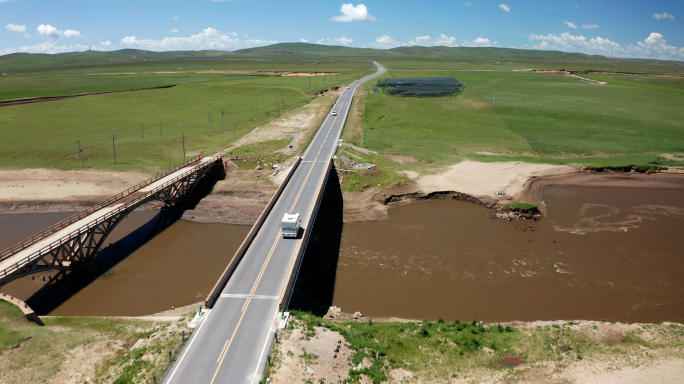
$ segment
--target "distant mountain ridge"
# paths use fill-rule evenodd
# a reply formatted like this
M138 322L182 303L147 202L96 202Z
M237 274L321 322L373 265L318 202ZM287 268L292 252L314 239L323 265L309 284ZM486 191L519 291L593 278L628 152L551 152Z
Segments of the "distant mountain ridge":
M16 53L0 56L0 72L21 68L31 68L98 65L120 62L131 62L147 60L210 59L215 59L230 56L235 59L243 58L296 56L311 57L361 57L371 59L394 58L440 58L517 60L526 59L531 60L601 62L614 61L638 61L644 63L656 63L658 60L634 59L620 59L601 56L555 51L546 51L488 47L448 47L440 46L426 47L420 46L400 47L389 49L359 48L303 43L281 43L267 46L230 51L209 50L195 51L176 51L158 52L135 49L125 49L114 51L92 51L51 54ZM674 65L682 62L672 61Z

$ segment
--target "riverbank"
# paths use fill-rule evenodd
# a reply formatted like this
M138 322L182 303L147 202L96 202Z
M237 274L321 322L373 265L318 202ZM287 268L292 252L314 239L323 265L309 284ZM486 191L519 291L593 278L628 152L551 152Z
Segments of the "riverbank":
M419 321L372 319L347 314L339 315L333 320L323 319L304 313L296 313L285 331L279 332L279 343L274 344L271 354L273 363L264 375L276 383L333 382L349 378L357 379L362 383L471 383L548 383L552 382L603 383L677 382L684 374L684 327L678 323L646 324L626 324L589 321L564 321L494 324L485 324L476 320L462 322L458 320Z
M506 203L520 202L537 204L542 214L546 214L546 206L541 197L542 190L549 185L561 185L605 187L656 188L684 188L684 169L676 167L654 173L611 171L596 172L579 166L501 162L486 163L471 161L464 161L445 170L398 184L383 190L371 188L357 192L343 192L345 222L374 221L386 219L389 208L432 199L452 199L469 202L492 208L502 208ZM18 171L0 171L0 213L75 212L86 208L148 178L146 174L139 172L79 171L66 171L41 169ZM280 179L269 180L273 170L241 170L234 162L227 165L227 178L216 182L210 194L204 198L191 210L186 211L182 218L193 222L250 225L255 221L279 185ZM141 209L158 209L161 204L148 204Z

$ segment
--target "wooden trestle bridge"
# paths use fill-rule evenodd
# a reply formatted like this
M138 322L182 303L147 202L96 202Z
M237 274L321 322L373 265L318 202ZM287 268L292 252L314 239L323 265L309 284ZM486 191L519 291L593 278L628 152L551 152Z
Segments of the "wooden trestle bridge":
M211 168L222 164L222 156L208 157L198 156L183 163L68 218L0 252L0 287L16 279L33 274L57 269L60 275L87 265L98 252L113 229L131 212L140 206L152 200L160 200L170 205L178 202L192 193L198 182Z

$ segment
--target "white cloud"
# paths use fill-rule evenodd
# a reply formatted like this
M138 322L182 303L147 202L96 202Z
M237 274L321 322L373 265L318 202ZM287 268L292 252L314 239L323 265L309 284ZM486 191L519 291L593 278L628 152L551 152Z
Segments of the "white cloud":
M347 46L352 43L353 43L353 39L350 39L345 37L342 37L338 38L333 38L335 39L327 38L317 40L316 44L334 45L338 45Z
M47 38L53 38L55 39L60 38L63 32L52 26L51 25L41 24L36 29L38 32L40 36Z
M660 20L660 19L664 19L675 20L675 19L674 15L667 13L669 12L665 12L660 14L655 13L651 16L653 16L653 18Z
M307 43L310 41L307 39L301 38L300 37L299 42L303 43Z
M575 29L577 29L577 27L573 22L567 21L564 20L563 23L569 27Z
M510 7L505 4L501 4L500 3L499 8L506 12L510 13Z
M347 22L370 21L375 21L375 17L370 15L367 8L364 4L359 4L355 6L351 3L343 3L340 11L343 15L337 15L332 17L332 21L341 22Z
M40 24L36 29L39 35L42 37L54 40L58 39L62 37L71 38L81 37L81 33L79 31L71 30L70 29L65 31L60 30L48 24Z
M81 37L81 35L79 31L71 30L65 30L64 32L64 36L67 38L77 37Z
M446 36L445 34L441 34L440 36L434 39L429 36L419 36L414 39L409 40L408 45L411 46L427 46L425 47L434 46L442 46L453 47L458 46L456 43L457 39L452 36Z
M177 16L173 17L173 20L179 20L179 18L180 17Z
M236 33L238 32L234 32L234 31L229 34L234 37L239 35Z
M376 38L374 42L363 47L365 48L388 49L399 47L408 46L420 46L429 47L436 46L457 47L457 37L449 36L441 33L438 37L434 38L428 35L424 36L418 36L407 41L400 41L393 39L390 35L385 35ZM501 46L496 42L486 38L479 37L471 41L467 40L461 45L470 47Z
M48 41L30 46L23 46L18 49L12 48L8 48L1 51L0 50L0 54L4 55L7 54L20 52L29 53L45 53L50 54L88 50L89 46L80 44L68 45L59 45L57 40L50 40Z
M174 28L170 30L169 31L169 32L174 33L178 33L179 31L178 29Z
M500 45L495 41L491 41L490 39L486 38L479 37L472 41L466 40L462 45L462 46L469 47L500 47Z
M583 24L582 27L584 29L596 29L600 27L596 24Z
M127 36L121 40L120 45L127 48L134 48L155 51L190 50L230 50L275 44L278 40L269 40L253 39L243 40L223 33L213 28L206 28L200 33L186 37L165 37L161 40L147 39L139 39L135 36Z
M469 2L461 4L465 7L475 6L477 5L471 2Z
M24 33L26 32L26 25L17 25L9 23L4 27L8 30L13 32Z
M374 42L365 47L380 49L389 49L407 45L407 43L403 43L393 39L388 35L384 35L376 38Z
M623 46L606 38L599 37L588 39L581 35L577 36L571 35L568 31L560 35L529 35L528 39L532 41L538 41L539 43L530 48L546 50L557 50L569 52L578 52L588 54L593 54L625 58L638 58L668 60L682 60L684 57L684 48L678 48L667 44L662 34L654 32L649 35L645 40L627 46Z

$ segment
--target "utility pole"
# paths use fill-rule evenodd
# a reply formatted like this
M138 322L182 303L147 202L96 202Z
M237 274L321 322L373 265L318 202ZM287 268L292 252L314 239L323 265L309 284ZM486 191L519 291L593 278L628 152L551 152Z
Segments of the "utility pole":
M223 108L221 111L221 131L223 131L224 127L224 119L223 115L225 114Z
M160 137L163 137L162 124L162 122L159 123L160 133Z
M172 168L171 167L170 155L168 155L168 169Z
M311 78L309 75L308 80L308 93L310 97L311 94Z
M182 131L182 143L183 151L183 155L184 159L186 157L185 146L184 134Z
M81 151L80 144L80 140L77 141L78 149L78 154L80 160L81 157Z
M141 133L143 139L144 137L144 123L141 123Z
M112 135L114 136L111 136L111 138L113 141L113 148L114 160L114 164L117 164L116 160L116 156L115 143L116 136Z

